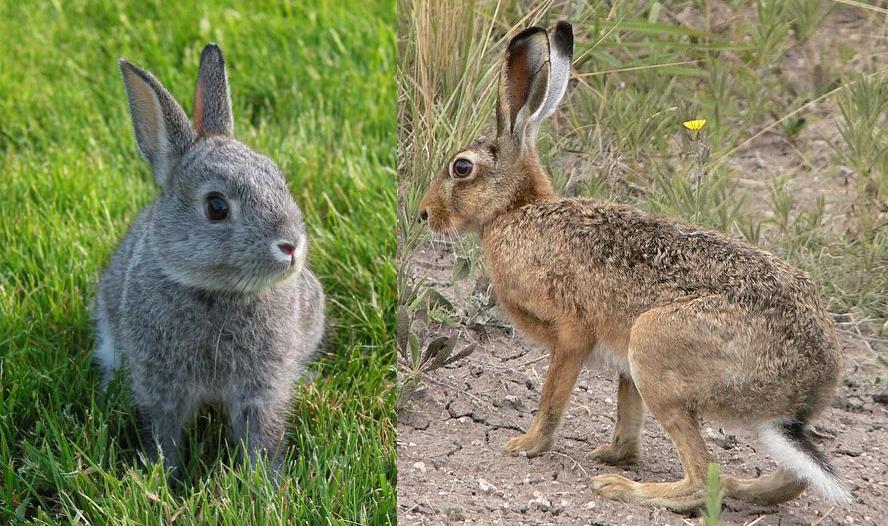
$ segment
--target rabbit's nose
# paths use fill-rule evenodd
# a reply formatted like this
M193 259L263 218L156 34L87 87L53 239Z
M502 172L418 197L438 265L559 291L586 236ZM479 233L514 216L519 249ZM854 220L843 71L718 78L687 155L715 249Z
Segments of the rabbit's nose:
M277 246L283 253L289 256L292 256L296 248L295 245L289 242L279 242Z
M419 218L421 222L424 222L428 220L428 213L427 209L422 209L419 214Z

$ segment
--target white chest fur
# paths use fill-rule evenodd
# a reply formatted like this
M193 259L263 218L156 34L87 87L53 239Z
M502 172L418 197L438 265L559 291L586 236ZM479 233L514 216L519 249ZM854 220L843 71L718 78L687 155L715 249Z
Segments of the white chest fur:
M586 366L592 368L610 370L626 376L631 376L630 366L627 358L627 354L624 349L620 349L608 342L598 341L586 361Z

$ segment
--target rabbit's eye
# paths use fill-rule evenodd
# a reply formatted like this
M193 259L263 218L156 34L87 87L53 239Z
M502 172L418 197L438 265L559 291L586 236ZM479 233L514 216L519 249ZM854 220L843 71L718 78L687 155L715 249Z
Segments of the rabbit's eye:
M205 211L208 218L212 221L221 221L227 219L229 215L229 206L223 195L216 193L210 193L205 200Z
M473 162L469 160L464 158L459 158L454 161L452 170L454 177L459 178L464 178L469 176L472 172L474 167Z

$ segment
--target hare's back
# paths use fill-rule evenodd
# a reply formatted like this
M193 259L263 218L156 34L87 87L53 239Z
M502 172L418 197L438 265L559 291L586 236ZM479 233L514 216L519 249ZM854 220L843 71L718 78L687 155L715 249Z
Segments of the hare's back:
M533 243L550 264L569 266L576 272L591 274L598 278L625 283L642 296L648 296L651 302L668 301L671 296L719 294L735 302L755 307L772 308L816 301L816 288L806 274L767 252L740 240L733 239L714 231L651 214L630 206L591 199L564 199L527 206L521 210L523 217L516 222L526 237L536 239Z

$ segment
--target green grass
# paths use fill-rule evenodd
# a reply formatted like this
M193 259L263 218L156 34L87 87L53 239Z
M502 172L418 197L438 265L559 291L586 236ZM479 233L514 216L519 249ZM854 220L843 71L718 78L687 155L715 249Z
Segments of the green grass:
M867 333L878 349L888 349L888 165L888 74L883 59L888 27L875 7L809 0L588 2L567 5L552 1L512 3L495 1L443 3L402 0L399 5L400 50L399 167L400 205L398 231L400 253L399 288L408 289L413 251L428 241L425 227L416 221L419 197L450 155L481 133L493 134L493 112L499 63L507 40L527 25L550 25L562 17L572 21L575 33L574 82L555 118L544 124L539 143L541 159L558 189L566 194L603 197L710 227L757 244L809 272L821 288L829 309L843 320L842 328ZM468 237L453 243L457 253L482 266L477 245ZM853 45L843 35L853 32L847 20L862 24L873 38ZM681 127L684 120L706 118L706 127L696 136Z
M718 464L712 462L708 465L705 494L705 504L703 512L703 517L705 526L717 526L720 520L724 491L721 487L720 482L720 470Z
M395 523L394 332L395 274L395 6L393 1L343 3L324 0L301 2L236 1L209 9L183 2L136 1L122 7L111 0L27 3L0 1L0 245L0 490L0 522L119 524L294 524ZM279 162L305 215L311 238L310 264L325 286L331 323L318 379L298 390L287 436L293 452L279 492L257 472L235 466L225 448L219 412L205 411L190 435L192 453L185 487L169 487L157 466L142 466L136 422L122 382L115 383L106 397L90 359L93 340L89 311L99 274L135 216L156 192L148 165L138 157L116 60L122 56L153 71L190 113L200 51L207 41L219 42L226 54L238 138Z

